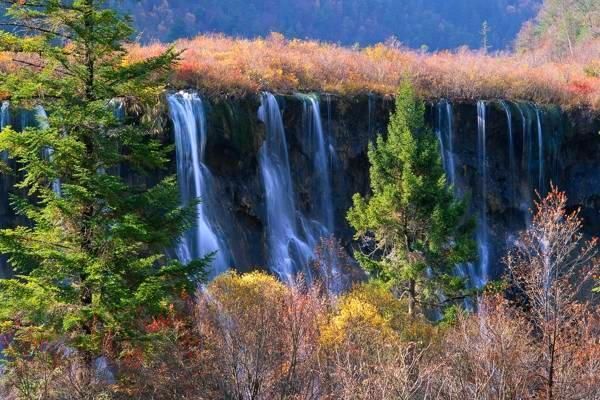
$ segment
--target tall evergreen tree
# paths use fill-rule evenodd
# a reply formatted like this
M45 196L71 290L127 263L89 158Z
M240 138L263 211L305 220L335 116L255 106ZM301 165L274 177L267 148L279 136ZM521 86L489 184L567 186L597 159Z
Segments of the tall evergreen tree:
M424 125L425 103L417 98L410 82L406 80L401 85L397 93L395 111L391 117L386 138L380 135L369 148L371 194L365 198L357 194L353 198L354 203L347 216L349 222L356 231L356 239L361 240L362 251L356 253L356 257L363 268L376 278L388 282L398 295L408 297L408 311L413 316L418 305L437 303L433 300L441 292L451 297L458 296L464 287L462 280L452 275L453 266L471 259L474 253L473 224L466 216L465 202L454 198L452 190L447 184L435 135Z
M133 33L129 20L107 7L104 0L10 0L8 30L0 32L0 50L12 53L15 69L0 74L0 93L9 98L12 109L44 106L49 116L48 122L17 132L9 127L0 133L0 145L18 165L17 187L21 196L12 196L12 206L28 223L0 231L0 253L7 254L15 277L0 282L0 317L3 332L12 334L12 348L56 339L76 350L89 363L99 352L109 338L117 352L121 344L144 339L143 322L166 311L182 292L195 290L194 281L202 276L205 259L185 265L165 257L165 252L193 222L193 209L180 207L175 178L169 177L152 186L142 183L150 173L156 174L166 166L172 148L162 144L157 136L159 119L154 114L171 67L179 55L172 49L145 61L132 63L127 60L125 47ZM114 171L124 165L138 177L135 184L128 183ZM115 111L116 103L130 110L122 119Z

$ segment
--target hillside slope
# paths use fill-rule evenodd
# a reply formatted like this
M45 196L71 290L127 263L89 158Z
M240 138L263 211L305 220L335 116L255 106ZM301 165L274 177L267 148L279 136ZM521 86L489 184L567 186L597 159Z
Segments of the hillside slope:
M137 26L142 33L141 38L147 42L155 39L166 41L195 36L199 33L223 33L228 35L247 37L265 36L272 32L280 32L287 37L316 39L349 45L356 43L364 46L384 41L393 36L409 47L418 48L424 45L431 50L448 49L466 45L472 48L480 48L482 41L481 31L483 22L487 20L490 29L489 44L492 50L502 50L511 46L522 24L536 14L542 0L436 0L432 1L412 0L195 0L127 0L123 3L113 0L115 5L119 4L134 16Z
M518 37L517 46L518 50L540 60L562 60L567 59L588 62L600 60L600 0L546 0L535 19L525 24Z

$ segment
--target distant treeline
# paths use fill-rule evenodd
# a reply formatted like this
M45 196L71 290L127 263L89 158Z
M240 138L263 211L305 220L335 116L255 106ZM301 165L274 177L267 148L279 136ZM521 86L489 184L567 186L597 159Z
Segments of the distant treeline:
M221 32L229 35L248 37L264 36L273 31L282 33L287 37L317 39L349 45L355 44L366 45L384 41L395 36L399 41L412 48L426 47L431 50L450 49L465 45L475 49L481 47L483 22L487 21L489 31L487 40L491 50L503 50L511 46L523 23L535 16L542 0L435 0L431 1L411 0L251 0L127 0L122 3L111 0L114 4L124 8L134 16L136 25L144 41L158 40L170 41L184 37L192 37L200 33Z

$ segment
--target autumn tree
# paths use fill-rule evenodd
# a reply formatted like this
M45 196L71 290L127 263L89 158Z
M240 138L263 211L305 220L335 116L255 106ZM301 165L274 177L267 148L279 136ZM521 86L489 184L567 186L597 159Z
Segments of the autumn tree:
M600 271L600 263L598 259L597 239L583 241L582 221L577 211L567 212L567 196L554 187L547 196L536 203L537 212L530 227L520 235L515 246L504 259L510 275L510 281L522 293L525 316L532 322L536 339L538 359L536 365L542 378L543 396L547 399L593 398L593 393L586 397L591 389L597 396L600 389L598 378L588 376L587 371L596 369L591 367L593 360L588 357L598 356L597 334L590 330L598 320L598 311L584 300L589 297L593 276Z
M255 272L241 275L231 272L217 277L200 295L196 313L197 329L207 353L205 363L212 366L212 373L207 383L219 388L217 398L256 399L293 398L317 398L318 384L316 373L316 355L318 347L318 321L322 317L323 307L316 288L301 292L298 287L288 287L265 273Z
M433 380L433 385L445 398L460 399L503 400L530 398L534 394L537 378L533 372L537 361L537 355L533 347L532 327L527 318L512 307L508 301L497 296L481 298L477 314L461 313L451 328L446 332L434 357L439 359L443 366Z
M463 295L463 281L452 274L454 265L471 259L474 253L473 224L466 216L466 202L454 198L451 187L447 184L436 139L430 128L425 125L425 103L416 97L411 83L405 79L398 90L395 109L389 124L387 136L381 135L369 147L371 193L365 197L356 194L353 199L353 207L348 211L347 219L356 232L355 238L360 241L361 249L355 255L362 267L374 278L388 282L399 297L408 297L408 312L412 315L416 313L416 307L437 303L436 295L443 291L449 298Z

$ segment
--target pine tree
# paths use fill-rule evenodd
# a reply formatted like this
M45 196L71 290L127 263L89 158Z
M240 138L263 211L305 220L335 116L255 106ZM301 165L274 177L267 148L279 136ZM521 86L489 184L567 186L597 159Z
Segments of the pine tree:
M160 127L156 115L169 71L179 54L172 49L141 62L129 63L125 47L133 33L129 19L108 8L103 0L33 0L25 2L13 0L8 12L8 31L0 31L0 50L11 53L15 69L0 74L0 92L10 100L12 109L44 106L49 116L48 121L20 132L7 128L0 134L0 149L7 151L18 166L17 187L21 196L12 196L12 206L28 223L0 231L0 252L7 255L15 277L0 282L0 317L2 331L13 336L11 348L32 346L36 343L58 341L75 350L89 364L109 339L116 352L121 344L140 343L145 339L144 322L166 311L181 294L195 290L195 281L203 276L205 259L184 266L164 254L193 222L193 207L180 207L175 178L168 177L151 186L145 183L149 174L162 174L173 148L161 143L157 134ZM132 185L115 172L119 166L126 166L137 178ZM122 119L114 113L117 102L129 110Z
M408 296L409 315L416 313L416 306L435 303L432 299L442 292L454 299L461 294L464 287L462 280L452 275L453 266L471 259L475 246L472 238L473 222L467 218L465 201L454 199L452 189L447 184L435 135L425 125L424 119L425 109L424 103L416 97L410 81L404 81L397 92L395 111L391 117L386 138L380 135L369 150L371 194L365 198L356 193L353 199L354 203L347 216L349 222L356 231L356 239L361 240L362 251L356 253L356 257L363 268L375 278L388 282L399 296Z
M488 37L490 32L490 28L488 23L486 19L482 24L481 34L482 40L482 49L485 55L486 53L487 55L490 46L489 45L489 41Z

